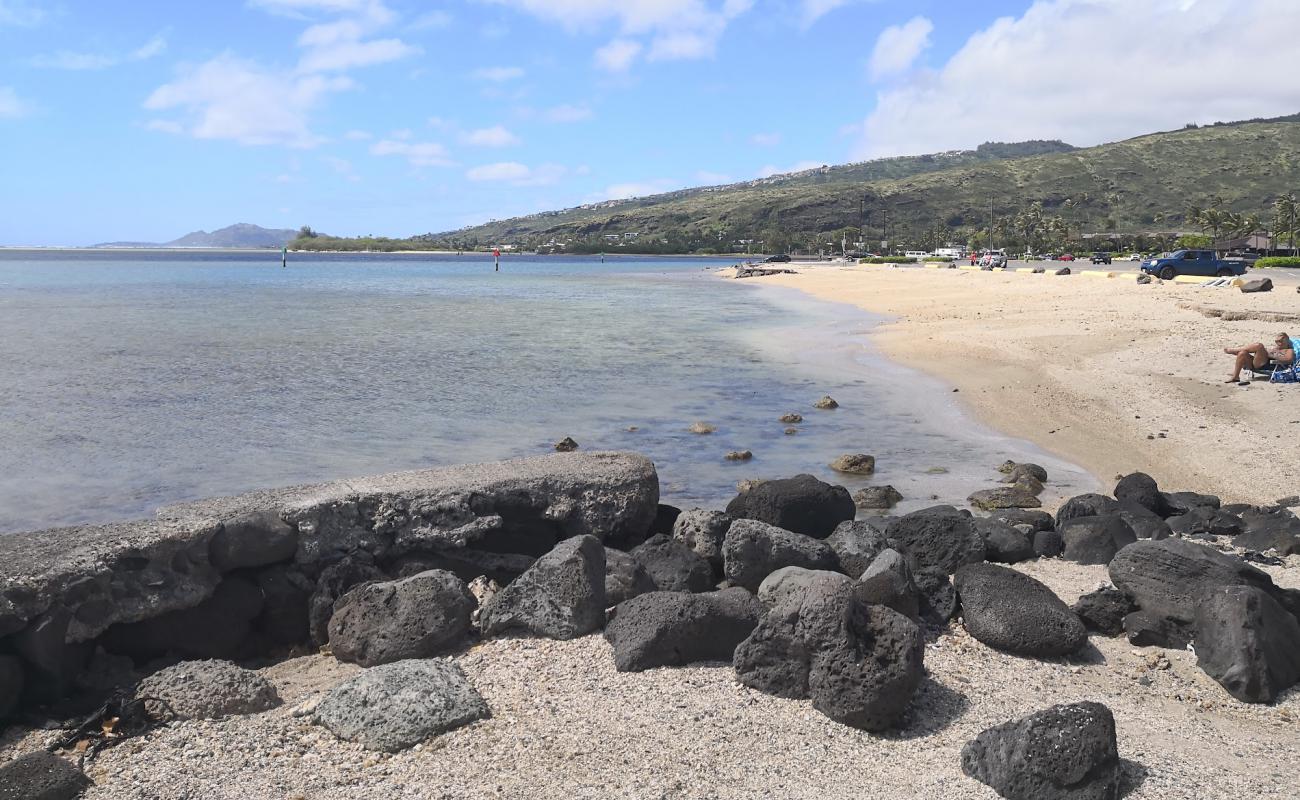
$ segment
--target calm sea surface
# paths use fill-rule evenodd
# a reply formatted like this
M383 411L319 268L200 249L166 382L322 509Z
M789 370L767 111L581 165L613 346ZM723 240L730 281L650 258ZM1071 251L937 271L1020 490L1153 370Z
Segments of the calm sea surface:
M811 472L831 479L826 463L842 452L869 452L880 460L876 483L894 483L914 507L959 498L990 483L1004 458L1037 459L1068 489L1092 485L1085 473L974 424L956 408L944 386L875 357L863 336L875 321L855 310L710 274L725 262L703 260L506 258L498 274L487 257L292 254L285 270L276 254L0 252L0 532L145 516L162 503L273 486L413 468L547 453L560 438L571 435L585 449L631 449L648 454L658 464L667 503L722 506L739 479ZM777 417L791 410L806 416L796 436L785 435ZM843 408L823 413L810 406L822 394L834 395ZM752 449L756 458L745 465L722 460L732 449ZM698 419L718 427L706 437L686 431ZM868 481L837 479L852 489Z

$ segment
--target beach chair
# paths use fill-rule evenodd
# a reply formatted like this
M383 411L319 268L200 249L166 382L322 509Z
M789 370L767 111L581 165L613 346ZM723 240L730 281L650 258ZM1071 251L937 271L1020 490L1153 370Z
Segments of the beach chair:
M1259 368L1247 364L1247 368L1251 374L1251 380L1267 380L1272 383L1300 383L1300 362L1285 366L1270 361Z

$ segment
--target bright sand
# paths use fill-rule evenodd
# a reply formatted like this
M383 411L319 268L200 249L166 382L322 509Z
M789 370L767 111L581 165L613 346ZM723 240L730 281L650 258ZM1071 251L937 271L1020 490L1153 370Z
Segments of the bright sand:
M1242 294L1239 290L1173 283L1138 285L1132 279L850 265L797 266L797 272L749 280L795 288L818 298L852 304L898 318L876 330L872 340L891 358L935 375L959 389L961 398L987 423L1089 469L1106 486L1120 474L1142 469L1167 489L1217 493L1227 501L1265 503L1300 492L1300 386L1257 381L1247 388L1225 383L1232 362L1222 349L1260 341L1270 345L1278 331L1300 332L1300 297L1288 282L1270 294Z

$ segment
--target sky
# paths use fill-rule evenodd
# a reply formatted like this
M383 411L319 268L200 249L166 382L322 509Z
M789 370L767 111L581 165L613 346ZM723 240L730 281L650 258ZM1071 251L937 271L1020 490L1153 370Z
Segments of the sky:
M162 241L239 222L348 235L408 236L545 210L872 158L970 148L984 142L1048 138L1086 146L1184 125L1300 112L1299 0L468 0L440 3L411 0L0 0L0 245L84 245L107 241Z

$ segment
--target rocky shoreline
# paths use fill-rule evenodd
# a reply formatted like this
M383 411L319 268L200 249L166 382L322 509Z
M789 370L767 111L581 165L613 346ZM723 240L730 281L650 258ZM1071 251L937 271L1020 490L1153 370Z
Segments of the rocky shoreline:
M31 787L48 778L64 788L49 797L148 796L105 785L111 775L93 764L127 751L147 765L151 740L174 740L178 729L288 720L378 755L356 757L366 765L492 725L498 702L482 685L480 649L533 641L584 642L601 633L614 674L689 673L707 664L727 663L732 686L808 707L833 724L871 738L933 728L934 648L963 640L1021 660L1082 662L1109 637L1126 637L1130 646L1185 651L1218 687L1220 706L1292 702L1300 675L1300 592L1287 577L1300 547L1300 520L1284 506L1225 506L1215 496L1165 492L1141 472L1124 477L1111 495L1080 495L1051 514L1034 508L1048 474L1033 464L1005 464L1003 487L975 492L968 502L989 515L943 505L899 516L869 516L844 489L807 476L756 483L737 495L724 512L661 506L655 465L634 453L566 453L547 457L400 474L249 494L164 508L153 521L0 536L0 725L10 722L3 786ZM1006 797L1111 797L1137 773L1120 747L1128 719L1107 707L1095 702L1072 702L1000 719L970 741L952 765ZM1067 566L1110 579L1066 602L1046 579ZM313 691L293 696L294 669L326 674ZM1063 751L1039 752L1044 736L1069 743ZM82 718L90 723L68 733L41 733ZM691 791L626 796L722 796Z

